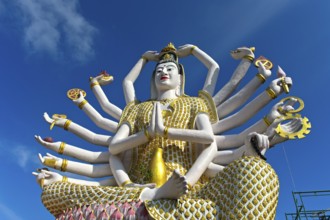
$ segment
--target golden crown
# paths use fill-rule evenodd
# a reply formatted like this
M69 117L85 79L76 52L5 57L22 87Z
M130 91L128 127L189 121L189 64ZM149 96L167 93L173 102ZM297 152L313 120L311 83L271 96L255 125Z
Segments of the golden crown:
M175 46L171 43L169 43L166 47L161 50L159 62L157 63L172 62L176 62L174 63L178 64L178 58L176 54L176 50Z
M166 52L172 51L176 51L176 49L174 45L170 42L166 47L161 50L161 53Z

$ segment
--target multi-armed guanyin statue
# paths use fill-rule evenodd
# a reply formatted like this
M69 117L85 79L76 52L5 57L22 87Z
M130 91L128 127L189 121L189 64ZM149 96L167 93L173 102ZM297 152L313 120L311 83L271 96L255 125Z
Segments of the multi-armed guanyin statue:
M125 78L123 83L125 98L127 105L123 111L108 100L101 87L111 82L113 78L104 72L90 80L92 90L105 112L119 121L119 123L102 117L85 99L86 92L78 89L69 90L68 95L81 110L100 127L112 133L112 137L95 133L73 122L62 115L54 114L51 119L46 112L43 117L49 124L64 128L92 144L107 147L109 151L93 152L61 142L54 142L49 138L35 137L44 147L84 162L71 161L48 154L44 156L39 155L41 162L48 167L89 177L84 179L69 178L47 169L41 169L34 173L43 190L42 201L46 208L58 219L203 219L274 219L278 195L279 185L276 173L265 161L265 153L270 147L289 139L300 138L309 132L310 125L307 119L296 113L303 109L303 103L298 97L289 97L276 104L265 117L237 135L220 135L226 131L241 126L267 104L284 92L288 93L292 81L279 66L278 77L271 82L268 88L234 114L235 110L242 106L270 76L272 63L263 57L254 61L254 48L239 48L231 53L232 57L241 60L230 81L212 98L220 67L212 58L196 46L185 45L176 49L171 43L159 52L149 51L143 54L137 63ZM190 97L184 93L185 75L183 67L177 60L192 54L209 69L203 89L198 93L198 97ZM140 103L135 94L134 83L147 61L155 61L157 64L151 76L151 99ZM258 68L259 73L236 94L232 94L253 62ZM296 101L300 104L300 108L293 108Z

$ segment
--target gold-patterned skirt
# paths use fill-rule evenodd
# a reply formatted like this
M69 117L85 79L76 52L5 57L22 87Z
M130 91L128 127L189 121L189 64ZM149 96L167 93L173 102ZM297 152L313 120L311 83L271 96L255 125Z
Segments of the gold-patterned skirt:
M274 170L263 160L258 157L244 157L241 159L237 160L230 164L220 173L199 189L196 187L186 195L177 200L164 200L146 201L144 204L150 216L155 219L274 219L275 217L278 198L279 186L278 178ZM71 215L74 207L80 207L84 205L95 204L104 204L132 202L138 202L141 189L137 188L109 187L103 187L85 186L69 183L62 183L58 182L44 187L42 195L42 201L46 208L55 216L70 210ZM107 215L104 210L104 215Z

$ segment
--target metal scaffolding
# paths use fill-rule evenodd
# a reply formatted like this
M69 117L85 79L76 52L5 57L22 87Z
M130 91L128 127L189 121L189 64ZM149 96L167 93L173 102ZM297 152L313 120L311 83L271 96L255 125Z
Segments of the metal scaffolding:
M296 192L292 192L293 198L295 203L296 211L295 213L287 213L285 214L286 218L286 220L292 220L290 219L299 220L309 220L307 219L314 220L314 219L321 220L330 220L330 190L325 190L321 191L312 191ZM307 199L312 201L313 206L317 206L318 207L323 206L328 208L322 208L316 209L315 207L309 208L310 207L306 202ZM329 200L327 201L317 201L320 197L325 198L325 197Z

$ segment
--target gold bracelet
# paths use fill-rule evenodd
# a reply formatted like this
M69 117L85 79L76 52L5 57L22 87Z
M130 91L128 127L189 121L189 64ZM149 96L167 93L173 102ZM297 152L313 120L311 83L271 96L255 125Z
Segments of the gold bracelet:
M84 105L88 103L88 101L87 100L83 100L83 101L79 103L78 107L81 109L82 109Z
M57 160L54 158L45 158L44 163L43 164L50 167L55 168L56 162Z
M263 119L266 125L269 126L271 125L271 123L268 119L266 115Z
M168 129L170 129L166 126L165 125L164 132L164 138L168 138Z
M64 147L65 149L66 143L65 142L61 142L58 152L59 154L63 154L64 152Z
M285 77L283 77L281 78L282 86L282 87L285 93L288 94L289 92L289 87L287 83L285 81Z
M192 54L196 47L197 46L193 46L190 50L190 54Z
M144 61L145 59L145 62L148 62L148 59L143 56L141 57Z
M264 83L266 80L266 79L262 74L258 73L257 72L256 77L262 82L260 83Z
M61 171L65 172L67 168L68 164L68 160L66 159L64 159L62 160Z
M68 183L68 177L67 176L63 176L62 178L62 182L66 183L67 181Z
M252 63L254 61L254 57L250 55L246 55L242 58L244 58L248 60Z
M65 123L63 128L65 129L63 130L68 130L69 127L72 121L71 120L67 120Z
M101 85L97 82L94 82L90 84L90 88L93 88L94 86Z
M151 137L150 136L147 128L145 128L144 131L144 135L147 137L148 141L151 141Z
M121 185L121 187L124 187L129 184L133 183L131 180L128 180L124 181Z
M278 96L276 94L275 91L270 88L267 88L266 91L271 98L274 99Z

